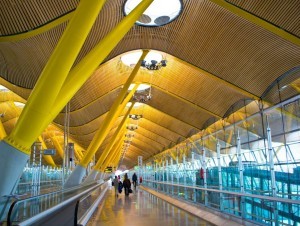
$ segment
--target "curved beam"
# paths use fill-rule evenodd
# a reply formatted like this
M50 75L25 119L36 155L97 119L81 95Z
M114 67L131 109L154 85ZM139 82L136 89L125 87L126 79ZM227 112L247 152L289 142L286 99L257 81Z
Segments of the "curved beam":
M142 118L142 120L145 120L153 124L155 124L155 125L163 128L170 131L171 132L177 135L178 136L182 137L183 138L187 138L185 136L174 131L169 128L163 126L154 122L153 121L146 118Z
M205 108L202 107L191 102L186 99L179 96L160 87L152 84L150 85L152 86L166 94L167 94L177 99L178 99L183 102L196 109L200 111L204 111L204 112L213 116L220 119L222 118L221 116L214 113Z
M172 143L176 144L176 142L165 137L160 134L157 133L144 128L145 127L141 127L148 132L149 134L149 132L154 134L165 139L166 140L170 141L170 143ZM138 132L138 131L139 130L135 131Z
M155 140L144 135L140 133L137 133L138 135L150 140L153 142L157 143L158 144L163 147L165 147L165 145Z
M167 115L175 120L182 122L182 123L187 125L191 127L200 131L201 129L197 127L196 127L193 125L192 125L189 123L181 120L176 117L173 116L165 112L161 111L156 108L155 108L150 105L146 105L149 107L163 114Z
M132 137L132 142L130 143L134 143L136 139L137 143L142 143L147 145L145 146L148 146L152 148L157 149L156 146L155 148L153 144L146 141L144 141L138 138L139 137L134 137L133 139Z
M71 19L73 16L75 12L74 11L75 9L65 14L64 15L54 19L41 26L38 27L31 30L26 31L16 34L10 35L0 36L0 42L13 42L20 41L20 40L32 37L48 31L57 26Z

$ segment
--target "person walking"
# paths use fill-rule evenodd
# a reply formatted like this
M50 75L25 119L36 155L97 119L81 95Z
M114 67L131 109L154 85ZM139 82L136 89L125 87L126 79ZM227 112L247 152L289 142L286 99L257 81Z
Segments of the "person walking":
M137 183L137 176L135 172L132 177L132 181L133 183L134 189L136 189Z
M118 191L119 181L117 177L116 175L113 181L114 186L115 190L115 196L118 196Z
M128 196L129 196L129 191L131 188L131 183L129 179L128 178L127 172L124 177L123 186L125 191L125 195Z

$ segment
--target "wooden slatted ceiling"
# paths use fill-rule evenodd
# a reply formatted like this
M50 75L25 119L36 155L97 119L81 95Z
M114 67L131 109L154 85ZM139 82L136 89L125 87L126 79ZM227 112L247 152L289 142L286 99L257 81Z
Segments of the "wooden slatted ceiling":
M160 150L161 149L164 147L165 147L165 145L156 140L152 139L147 136L145 136L139 133L136 133L136 134L135 138L139 139L146 142L146 143L150 143L155 145L156 149Z
M45 1L46 0L39 1L31 0L27 1L3 0L1 2L0 15L1 27L0 31L0 35L6 35L24 32L29 31L49 22L50 21L63 15L66 13L75 9L79 1L78 0L62 1L53 0Z
M142 136L147 137L152 140L154 140L159 143L160 143L166 147L167 146L171 143L173 142L171 141L170 140L166 138L161 135L155 133L145 129L142 127L140 127L136 133L137 133Z
M296 35L296 36L300 37L300 29L299 25L300 17L300 0L287 0L283 1L279 0L266 0L262 1L250 0L246 1L234 0L227 0L232 4L249 12L259 17L276 25L284 30Z
M139 133L136 133L136 135L133 139L132 137L132 143L133 145L137 143L137 144L141 143L144 148L145 152L147 150L152 150L147 147L149 147L153 148L153 149L158 151L162 149L163 147L162 145L150 139L145 137L146 136L139 135Z
M119 93L119 90L118 90L114 92L113 91L110 95L106 95L94 102L77 111L71 112L70 115L70 126L80 126L90 122L94 120L101 115L107 112L111 107L114 102L115 99ZM59 121L63 123L63 118L61 113ZM74 100L71 100L71 106L73 101Z
M126 152L126 155L124 156L134 156L137 160L137 156L139 155L147 157L152 155L150 154L152 153L146 153L136 145L131 145Z
M89 122L89 123L79 126L71 126L70 128L70 132L72 135L76 135L87 134L93 133L100 128L101 123L102 123L105 118L107 114L108 113L105 113L94 120ZM60 125L59 123L59 127L62 128L63 124L63 120L62 120Z
M1 52L4 57L4 64L0 64L1 77L14 85L29 89L32 89L42 71L59 39L66 26L65 23L58 26L54 29L42 34L35 36L31 38L22 40L18 42L1 42L0 47ZM23 93L19 93L18 90L12 89L12 91L16 91L18 95L26 99L27 99L29 95L24 95Z
M299 63L299 48L258 27L207 1L191 1L186 3L185 9L180 17L172 23L160 29L150 29L146 28L132 29L125 39L121 42L108 59L115 55L131 49L137 48L137 46L145 48L154 48L164 50L173 55L177 56L226 80L258 95L262 93L266 88L263 84L268 84L284 72ZM115 7L105 7L110 12L109 19L104 17L104 15L108 16L104 10L99 17L99 21L113 21L111 16L116 14ZM91 39L96 39L107 31L95 29L90 36ZM164 36L164 40L159 42L153 37ZM93 47L93 43L82 50L86 52ZM168 30L177 30L168 37L166 35ZM32 87L36 80L33 79L28 87ZM143 36L139 35L140 31L146 34ZM202 12L193 12L197 8ZM60 29L53 31L60 34ZM145 38L140 41L139 37ZM30 38L26 41L32 42ZM37 63L32 62L31 66ZM49 53L53 50L49 48ZM21 81L14 84L23 83ZM36 42L34 46L38 46ZM118 19L114 22L117 23Z
M130 50L144 48L157 49L167 53L168 66L152 76L142 71L135 80L153 83L153 98L144 109L145 121L141 120L141 125L136 134L150 137L166 145L172 145L189 134L193 127L200 129L202 125L210 115L175 98L177 96L218 115L222 116L232 104L247 96L224 84L216 81L202 72L179 61L177 57L255 95L260 96L271 83L283 73L299 64L300 48L257 26L208 1L185 0L183 13L174 22L159 28L149 28L134 26L126 36L107 58L107 62L100 67L83 87L77 93L71 102L71 126L70 131L87 147L93 133L103 120L103 116L109 109L119 90L131 71L121 66L118 55ZM65 27L65 23L40 35L16 42L0 42L1 61L0 68L0 76L13 84L18 85L14 88L21 97L27 98L30 93L19 87L32 88L37 80ZM51 6L52 2L44 2L38 7L35 1L28 0L23 11L18 9L9 14L15 16L14 21L8 18L0 32L19 32L28 27L43 24L43 19L52 17L65 10L76 2L59 2L65 6L54 12L55 6ZM108 1L98 18L76 61L77 64L97 43L110 30L124 17L121 9L123 1ZM245 8L251 8L258 14L265 10L263 17L269 18L277 23L295 30L295 20L300 17L292 13L291 17L283 13L271 14L277 8L286 10L295 4L288 1L284 3L275 1L276 7L270 9L266 7L268 3L254 3L243 3ZM44 15L38 15L36 19L30 12L39 11L44 6L50 10ZM12 9L7 6L10 1L6 0L5 4L1 5L0 16ZM149 152L159 151L149 149L144 141L137 144ZM55 123L63 125L63 113L56 118ZM108 141L108 138L99 149L101 153ZM12 26L12 30L4 30L8 25ZM183 123L170 116L177 116Z
M148 127L145 126L143 127L138 128L137 133L140 133L145 136L152 136L157 135L155 136L161 137L169 142L169 144L172 143L176 143L178 136L171 133L166 129L162 129L157 126L154 126Z
M177 120L175 120L170 116L161 112L158 110L149 106L145 105L141 112L144 116L144 118L156 124L156 125L160 125L161 127L168 128L172 131L174 131L179 134L181 135L185 135L190 131L191 127L188 125L184 123ZM141 123L145 122L144 121L142 118Z
M209 115L198 110L198 111L194 109L187 104L182 102L175 98L171 96L161 92L159 90L153 89L152 94L153 96L150 103L148 104L150 105L156 109L158 109L162 112L166 113L171 116L187 124L192 125L196 128L200 130L202 128L202 124L209 118L212 116L210 115ZM201 115L201 117L198 116Z

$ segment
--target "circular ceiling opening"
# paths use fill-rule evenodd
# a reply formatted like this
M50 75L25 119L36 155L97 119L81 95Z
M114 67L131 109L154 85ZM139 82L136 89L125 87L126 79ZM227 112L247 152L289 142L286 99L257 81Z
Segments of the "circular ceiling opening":
M144 26L162 26L171 22L178 17L182 10L182 0L154 0L151 5L147 8L142 16L136 22L136 24ZM124 11L125 15L127 15L143 0L127 0L124 6Z
M124 54L121 58L122 63L130 67L134 67L138 61L142 54L142 50L137 50L139 51L134 51ZM155 60L157 62L161 62L161 61L163 58L162 54L156 51L151 50L146 56L144 60L145 60L145 63L150 64L152 60Z

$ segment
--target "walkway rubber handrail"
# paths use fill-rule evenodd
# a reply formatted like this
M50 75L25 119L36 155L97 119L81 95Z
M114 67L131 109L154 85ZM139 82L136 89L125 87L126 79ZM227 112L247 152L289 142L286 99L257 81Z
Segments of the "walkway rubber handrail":
M27 221L28 221L32 219L36 221L36 220L40 219L45 216L44 213L46 213L48 214L65 205L69 203L77 198L82 196L89 192L90 191L95 189L105 183L104 181L103 183L97 184L86 190L66 200L61 203L46 210L45 211L38 214L33 217L26 220L24 222L26 222L25 226L26 224L27 226ZM13 211L14 206L18 203L28 201L35 199L39 199L43 197L53 195L57 193L64 193L77 190L78 189L91 186L93 184L89 184L85 186L77 186L69 189L65 189L54 192L49 193L24 199L14 201L10 207L7 218L7 222L8 226L11 226L11 215ZM22 223L18 224L21 225L22 225L23 221ZM34 222L33 220L32 224Z
M104 197L108 189L108 186L106 186L99 196L93 203L85 213L79 220L80 221L76 221L76 224L73 225L82 226L88 225L87 224L92 215L95 211L97 207L98 207L100 202ZM75 214L76 220L78 216L78 214L76 211ZM84 200L80 200L78 203L78 208L80 203L80 202ZM78 211L78 210L79 209L75 210Z
M293 204L300 205L300 200L294 200L281 198L268 196L264 196L246 193L230 192L231 191L213 189L197 187L198 186L192 186L179 184L162 182L158 181L144 180L142 181L153 183L169 185L174 186L187 188L200 190L207 191L232 195L243 197L248 197L266 200L276 202L281 202Z

